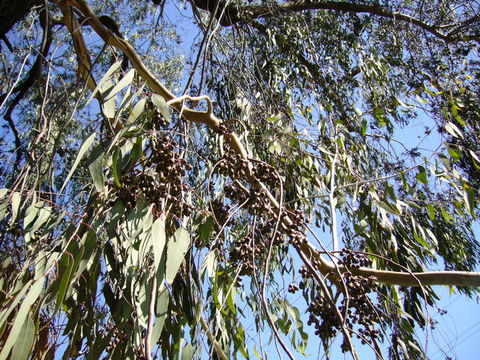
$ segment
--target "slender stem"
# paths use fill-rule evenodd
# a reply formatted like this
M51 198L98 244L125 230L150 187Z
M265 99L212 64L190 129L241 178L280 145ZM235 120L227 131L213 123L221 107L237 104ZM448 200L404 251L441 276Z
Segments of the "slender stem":
M335 151L334 158L331 165L330 174L330 188L329 197L331 221L331 225L332 245L334 251L337 251L339 248L338 236L337 231L337 225L336 208L335 189L336 164L338 160L338 145L335 141Z
M208 326L208 325L203 317L204 316L200 316L200 323L206 334L209 340L212 344L215 349L216 353L217 356L222 360L228 360L228 358L225 354L213 335Z
M153 274L152 279L152 286L150 296L150 300L148 317L148 321L147 330L145 338L145 344L144 355L146 360L151 360L151 341L153 330L153 325L155 317L155 308L157 288L157 281L156 274Z

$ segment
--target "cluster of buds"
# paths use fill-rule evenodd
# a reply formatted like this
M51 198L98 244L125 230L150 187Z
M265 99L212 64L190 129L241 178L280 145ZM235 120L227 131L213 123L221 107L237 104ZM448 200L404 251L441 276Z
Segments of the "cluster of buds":
M363 254L353 251L349 249L342 249L340 252L340 259L338 262L339 265L343 265L350 269L356 269L362 267L366 267L371 265L371 260Z
M172 219L179 218L190 215L192 209L185 199L185 194L190 191L189 187L184 183L185 173L191 169L191 167L182 156L175 151L178 145L174 140L167 136L163 136L152 139L152 153L149 159L144 163L145 170L134 169L122 177L121 182L122 186L116 189L117 198L123 203L126 208L131 208L135 207L139 196L141 195L150 203L155 205L158 216L165 212Z

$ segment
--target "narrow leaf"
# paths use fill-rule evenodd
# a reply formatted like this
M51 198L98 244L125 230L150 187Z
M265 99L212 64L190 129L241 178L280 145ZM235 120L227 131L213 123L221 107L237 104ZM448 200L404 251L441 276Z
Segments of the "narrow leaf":
M189 360L193 359L193 355L194 353L192 345L189 343L188 343L183 347L182 352L181 359L184 360Z
M28 314L25 320L23 325L20 330L19 334L12 351L12 359L19 360L24 360L28 359L31 350L34 343L35 326L29 314Z
M60 261L61 265L60 269L64 271L60 272L64 274L62 276L59 280L59 287L57 293L57 301L55 305L55 313L63 303L66 294L69 286L71 285L70 282L71 275L73 270L74 260L71 255L64 254Z
M12 225L14 224L16 220L20 209L21 197L20 193L16 192L14 192L12 196L11 202L12 208L12 215L9 223Z
M105 96L105 101L107 101L110 99L120 91L131 83L134 77L135 73L135 69L131 69Z
M169 109L167 105L166 104L165 99L161 96L157 94L152 94L151 98L152 102L157 108L162 116L163 116L165 120L170 121L171 121L171 117Z
M459 128L453 123L450 122L445 125L445 130L450 133L453 137L459 137L463 138L464 137L463 134Z
M427 207L427 212L429 217L433 222L435 219L435 210L432 204L428 204Z
M164 250L166 241L165 226L165 222L163 218L157 218L153 224L152 229L152 240L153 252L154 256L155 270L157 270Z
M94 97L96 94L102 87L107 80L110 79L111 75L120 67L121 63L121 61L117 61L110 67L97 85L96 87L88 99L86 103L88 105Z
M96 134L92 133L85 141L81 146L78 153L76 158L64 182L60 190L61 193L64 189L69 180L73 174L76 168L83 157L85 153L90 147L95 139Z
M179 227L172 238L169 241L167 245L166 272L166 281L171 285L178 271L188 249L190 245L190 236L186 229Z
M132 169L140 158L142 157L143 153L143 140L141 136L137 137L128 160L123 169L123 173L126 173Z
M34 282L30 290L25 297L18 311L17 315L11 328L8 337L3 345L2 351L0 353L0 360L6 360L22 329L26 318L28 315L32 305L37 299L40 294L42 290L43 284L43 276L42 278Z
M112 170L114 181L116 186L120 188L121 186L121 184L119 180L121 174L119 174L118 165L118 161L120 154L120 148L118 147L116 147L112 156Z
M419 172L417 173L416 177L420 182L424 184L428 184L428 180L426 170L423 166L419 166L418 169Z
M10 190L3 188L1 189L0 190L0 199L3 199L8 192Z
M155 323L153 328L151 342L154 347L161 334L166 318L168 314L169 296L168 291L164 290L164 291L160 293L157 299L156 308L156 318Z
M127 122L129 123L133 123L140 115L144 110L146 102L146 99L141 99L136 103L131 111L130 115L128 118Z
M104 177L102 168L103 164L103 159L104 155L103 148L99 143L92 151L90 156L89 161L88 167L97 191L100 192L104 189Z

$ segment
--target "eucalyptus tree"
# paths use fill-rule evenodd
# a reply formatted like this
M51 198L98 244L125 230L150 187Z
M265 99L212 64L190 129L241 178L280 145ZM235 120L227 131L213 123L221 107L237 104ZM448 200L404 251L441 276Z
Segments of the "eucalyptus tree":
M0 1L1 72L0 101L5 133L1 143L1 183L0 359L55 358L237 358L262 357L270 341L284 357L303 357L308 342L318 340L328 355L334 338L341 337L340 350L358 359L357 345L368 347L377 358L424 358L424 343L414 329L434 326L430 313L438 299L434 285L448 285L472 297L480 283L477 269L480 250L472 228L479 213L479 61L480 27L479 4L472 0L356 1L151 1L23 0L10 4ZM411 133L419 122L426 124L421 133Z

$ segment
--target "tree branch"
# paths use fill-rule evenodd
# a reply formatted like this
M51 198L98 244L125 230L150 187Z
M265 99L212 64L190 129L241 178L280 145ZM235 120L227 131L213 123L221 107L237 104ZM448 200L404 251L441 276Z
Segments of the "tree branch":
M332 10L332 11L374 15L394 20L408 23L416 26L447 42L451 42L455 40L471 40L480 41L479 35L470 35L460 38L455 36L455 31L445 34L439 30L446 26L438 25L432 25L408 15L396 12L390 11L381 6L374 4L362 4L332 1L294 2L287 2L283 4L264 6L260 5L239 7L238 5L228 4L221 0L191 0L194 5L201 9L208 11L215 16L222 26L226 27L260 18L268 18L280 15L285 15L308 10ZM478 20L478 15L470 19L465 21L464 24L469 24ZM217 11L212 11L217 7L225 12Z
M22 147L22 145L19 133L12 118L12 115L16 107L25 96L37 80L40 79L42 71L42 66L49 53L52 40L52 34L50 20L47 7L43 7L40 12L40 23L43 31L42 40L39 51L34 63L30 69L27 76L20 85L16 86L11 93L17 93L14 98L10 103L4 117L11 129L14 136L16 159L14 165L14 174L20 162L22 154L26 151ZM0 104L7 100L9 93L0 95Z
M344 272L348 271L356 275L367 277L374 276L378 282L389 284L409 286L445 285L480 287L480 273L455 271L442 271L415 273L401 272L363 268L355 269L347 269L336 265L322 257L317 249L308 241L295 247L301 258L305 256L325 276L335 277ZM219 119L213 114L211 108L207 111L197 111L184 106L183 101L177 100L176 96L157 80L145 66L135 51L129 43L110 32L99 20L84 0L65 0L78 8L88 20L88 22L105 42L117 48L125 53L138 73L154 91L161 95L175 110L179 112L184 120L205 124L214 130L219 131L221 123ZM248 160L247 152L235 133L225 133L223 137L236 153ZM253 173L247 174L247 179L253 182L258 190L264 192L273 209L278 212L281 207L275 198L262 182L254 182ZM286 213L281 220L284 225L289 226L293 222Z

